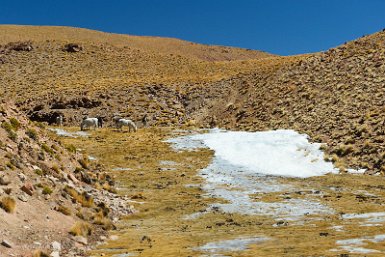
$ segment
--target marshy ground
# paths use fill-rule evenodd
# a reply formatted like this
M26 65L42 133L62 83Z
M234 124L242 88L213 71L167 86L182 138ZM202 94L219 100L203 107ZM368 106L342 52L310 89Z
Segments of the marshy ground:
M137 213L127 216L118 222L118 229L110 234L118 236L89 253L94 256L280 256L383 256L385 252L385 239L383 227L385 223L385 177L357 174L333 174L303 179L275 177L273 182L283 186L281 190L257 193L249 196L254 202L279 204L294 202L314 203L326 211L293 215L271 215L272 212L258 213L251 215L224 212L214 204L226 204L226 200L213 198L204 191L205 179L199 175L200 170L208 166L212 162L213 152L207 149L199 149L192 151L176 151L164 140L184 132L161 128L146 128L134 133L122 133L107 129L90 131L88 137L62 138L64 144L72 144L94 158L108 169L116 178L119 193L130 196ZM67 130L75 131L74 127Z

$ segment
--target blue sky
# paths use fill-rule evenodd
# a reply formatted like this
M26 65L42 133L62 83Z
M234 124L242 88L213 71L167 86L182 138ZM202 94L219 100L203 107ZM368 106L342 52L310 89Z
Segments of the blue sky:
M277 54L287 55L320 51L333 47L366 34L370 34L385 28L385 0L231 0L105 0L86 0L82 1L68 0L63 1L55 0L27 0L7 1L0 1L0 24L56 25L80 27L110 32L126 34L174 37L200 43L233 46L261 50Z

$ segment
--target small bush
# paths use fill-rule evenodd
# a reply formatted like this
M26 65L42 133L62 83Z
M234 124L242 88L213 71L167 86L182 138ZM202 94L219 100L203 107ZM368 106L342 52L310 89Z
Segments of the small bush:
M60 173L60 170L58 166L57 165L53 165L52 168L52 170L56 172L56 173Z
M71 209L62 205L59 205L56 209L56 211L60 212L67 216L70 216L72 212L71 213Z
M77 161L79 162L79 164L83 167L81 168L88 169L89 169L88 162L86 159L81 159Z
M15 118L11 117L13 118L10 118L10 123L13 128L13 129L17 131L21 126L20 122Z
M9 213L13 213L15 209L16 205L16 201L13 198L9 197L3 197L1 201L0 202L0 207L5 210L5 211Z
M79 203L84 207L93 207L94 205L94 203L93 198L86 193L84 192L81 194L73 188L69 186L64 187L64 191L70 195L75 201Z
M47 195L48 194L52 194L53 190L49 187L48 186L44 186L42 192L42 194Z
M32 139L36 141L38 141L38 135L36 130L32 129L28 129L26 132L27 136Z
M44 143L44 144L41 145L42 150L50 154L51 155L55 154L54 153L54 152L48 145Z
M6 122L5 122L0 126L5 129L8 134L8 136L11 140L16 142L17 138L17 134L14 132L14 128L13 127L10 123Z
M44 174L42 170L40 169L35 169L35 173L40 176L42 176Z
M32 257L48 257L50 256L46 253L41 251L41 250L37 250L33 252Z
M72 227L69 232L71 235L78 236L84 236L84 237L88 236L92 234L92 228L90 224L85 222L76 222Z
M74 153L76 153L76 147L75 146L71 144L71 145L66 146L66 148L69 152Z

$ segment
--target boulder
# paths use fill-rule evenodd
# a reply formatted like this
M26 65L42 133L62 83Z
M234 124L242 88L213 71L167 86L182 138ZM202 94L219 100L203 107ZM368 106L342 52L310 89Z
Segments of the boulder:
M74 43L70 43L65 45L63 50L69 52L73 53L77 52L81 52L79 51L83 50L82 46L78 44Z
M0 185L7 185L11 183L11 182L8 176L7 175L4 175L0 176Z
M51 243L51 247L53 251L55 251L60 252L61 250L61 243L60 243L56 241L55 241Z
M1 243L2 246L9 248L13 248L13 244L10 242L6 240L3 240Z
M32 196L35 190L34 186L30 182L26 182L21 188L22 191L31 196Z

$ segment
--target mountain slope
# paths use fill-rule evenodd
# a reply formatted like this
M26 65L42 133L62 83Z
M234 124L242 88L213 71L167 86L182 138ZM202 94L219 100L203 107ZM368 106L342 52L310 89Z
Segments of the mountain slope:
M111 35L98 32L69 28L71 37L65 38L66 32L60 37L57 32L67 28L44 27L50 41L41 41L43 35L38 34L39 27L22 37L15 36L26 28L11 28L13 37L5 40L32 40L35 47L32 51L4 51L1 57L4 63L0 65L0 82L3 86L3 91L17 100L20 107L34 120L49 121L53 114L58 112L64 114L66 124L78 124L83 115L102 115L109 121L116 113L138 121L147 113L150 125L178 125L194 123L201 126L218 126L233 129L253 130L287 128L294 129L308 134L314 139L328 144L327 151L332 159L341 169L352 168L364 168L373 173L385 170L384 126L385 64L385 32L379 32L345 44L322 53L288 57L270 56L254 59L240 60L235 57L230 61L206 61L198 55L206 51L187 50L174 44L188 44L177 40L167 39ZM83 51L72 53L63 51L64 42L82 42ZM135 47L124 45L127 37L137 40ZM170 51L183 51L182 55L170 55Z
M234 80L233 91L237 93L230 105L218 105L208 112L216 115L219 125L231 128L254 130L267 129L290 128L307 133L314 139L328 144L327 150L331 157L341 169L352 168L363 168L371 172L385 172L385 65L385 32L381 32L358 39L322 53L314 54L291 66L280 69L274 75L262 79L249 75L240 77Z
M87 29L55 26L30 26L8 25L1 25L0 28L0 44L5 44L10 42L31 40L37 42L43 42L47 40L72 43L73 42L84 44L105 44L117 47L126 47L153 53L159 53L169 55L178 55L189 58L206 61L221 61L242 60L266 58L274 55L260 51L250 50L232 47L204 45L190 42L173 38L142 36L123 35L110 33L106 33Z

